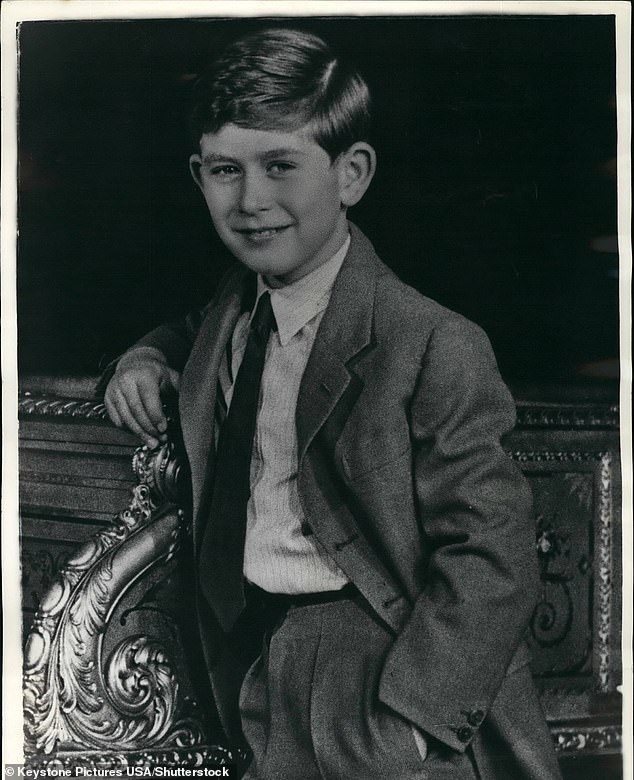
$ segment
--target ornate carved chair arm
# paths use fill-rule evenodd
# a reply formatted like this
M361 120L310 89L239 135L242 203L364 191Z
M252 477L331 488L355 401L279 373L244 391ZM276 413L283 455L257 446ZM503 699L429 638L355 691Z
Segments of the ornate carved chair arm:
M132 461L138 482L128 507L114 517L111 525L99 531L73 555L41 601L25 646L24 671L25 752L34 759L65 755L68 762L96 751L138 752L175 748L171 763L178 763L177 753L208 744L209 718L197 701L183 647L182 605L188 586L182 580L184 567L176 564L182 547L188 545L189 529L187 513L178 505L178 482L182 467L172 442L151 451L144 447L137 450ZM218 747L212 749L217 760L227 752Z

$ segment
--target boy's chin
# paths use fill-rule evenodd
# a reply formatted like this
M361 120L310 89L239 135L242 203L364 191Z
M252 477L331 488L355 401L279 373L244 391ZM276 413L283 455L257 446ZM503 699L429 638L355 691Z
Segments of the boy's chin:
M272 276L286 275L293 272L293 267L279 262L279 258L271 260L261 257L260 258L246 257L242 254L236 254L238 261L252 271L267 277Z
M303 270L304 265L309 266L309 263L286 262L277 255L270 257L264 256L264 253L250 253L236 252L234 255L238 261L252 271L261 275L268 280L284 284L288 278L289 282L295 278L299 278L304 274Z

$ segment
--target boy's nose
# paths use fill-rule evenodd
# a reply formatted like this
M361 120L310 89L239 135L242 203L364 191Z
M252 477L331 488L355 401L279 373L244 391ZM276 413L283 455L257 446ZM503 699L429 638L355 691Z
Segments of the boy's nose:
M242 180L239 201L239 207L241 212L251 214L266 210L271 206L271 198L270 187L265 177L245 175Z

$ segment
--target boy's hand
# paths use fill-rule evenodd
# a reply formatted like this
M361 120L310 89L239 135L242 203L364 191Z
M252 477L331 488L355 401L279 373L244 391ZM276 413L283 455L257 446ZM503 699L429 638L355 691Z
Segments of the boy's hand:
M166 441L167 422L163 410L161 396L172 391L179 391L180 374L169 367L160 351L150 347L139 347L124 355L119 362L115 372L106 389L104 397L105 406L112 421L118 427L126 427L139 436L150 449L156 447L160 441Z

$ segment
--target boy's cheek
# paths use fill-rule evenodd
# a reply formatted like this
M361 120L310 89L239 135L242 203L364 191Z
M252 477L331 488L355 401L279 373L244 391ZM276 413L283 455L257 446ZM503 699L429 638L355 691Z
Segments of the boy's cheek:
M233 198L233 189L228 187L224 189L204 181L202 191L209 210L220 211L226 208Z

